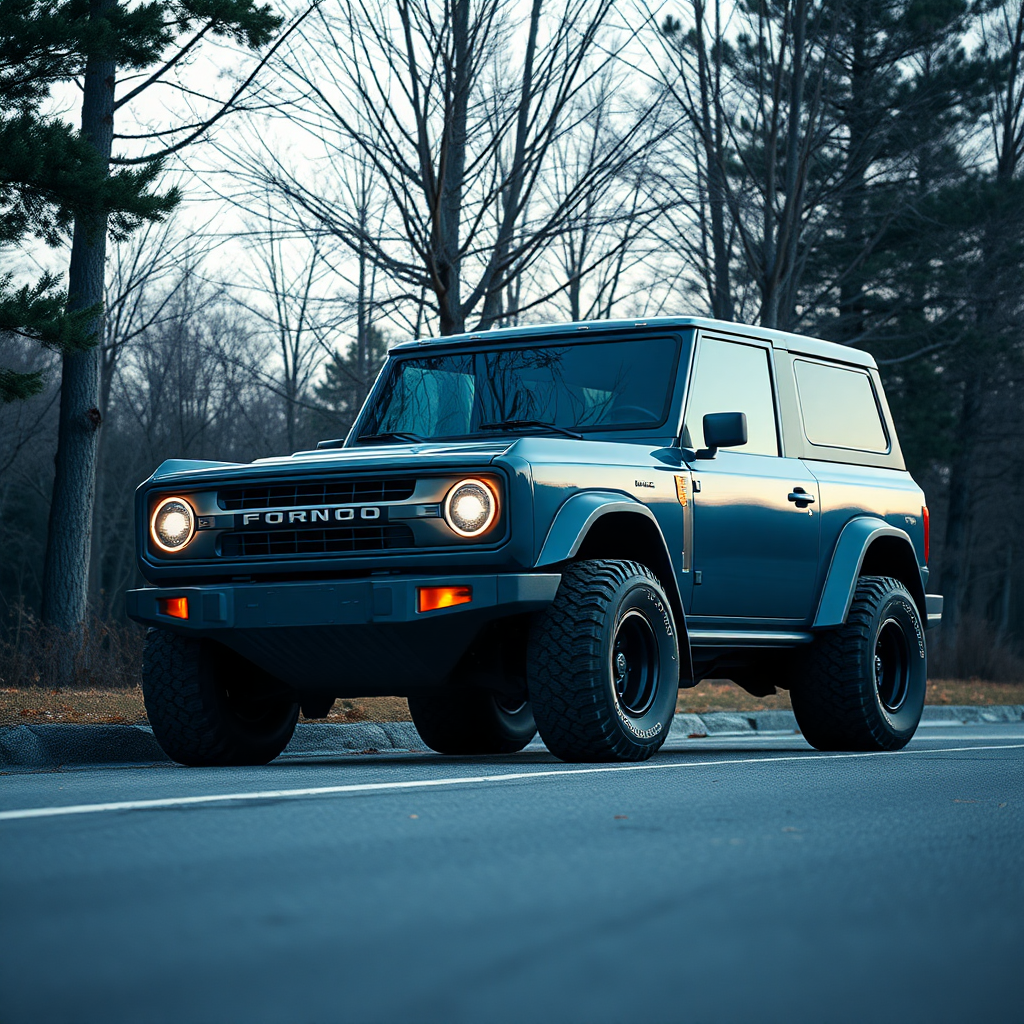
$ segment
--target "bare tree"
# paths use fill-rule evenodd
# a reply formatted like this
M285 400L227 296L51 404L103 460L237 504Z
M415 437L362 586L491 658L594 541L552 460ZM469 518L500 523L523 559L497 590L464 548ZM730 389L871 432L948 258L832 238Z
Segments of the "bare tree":
M330 352L329 340L338 319L323 288L334 282L330 265L323 259L324 235L322 231L296 235L278 220L269 195L264 195L259 221L250 224L248 247L253 266L243 298L236 286L237 300L252 316L254 322L270 338L275 355L273 361L259 360L249 363L255 378L261 386L273 391L283 401L286 443L291 451L296 450L300 413L310 406L310 387L321 365Z
M280 397L254 380L250 364L271 358L274 352L251 315L204 276L208 268L198 259L182 266L174 279L150 282L146 306L162 306L163 314L151 322L122 351L112 378L99 494L103 501L96 518L107 526L99 533L92 605L102 617L122 614L122 592L136 580L133 519L133 490L163 459L192 457L244 461L281 445L284 410Z
M935 155L956 150L969 77L959 57L964 13L955 5L939 5L926 17L908 0L784 0L760 4L727 4L720 0L688 0L653 33L663 86L684 127L662 151L661 180L676 198L662 236L702 283L714 316L756 318L764 325L792 329L809 325L843 343L861 344L877 333L912 299L894 269L873 258L892 244L893 234L910 215L923 216L923 206L944 182ZM746 294L751 284L756 290L756 304Z
M550 305L573 321L609 318L627 304L650 315L654 291L648 278L654 269L644 265L658 243L652 228L667 211L650 186L652 147L642 147L618 179L601 192L591 191L567 217L564 226L534 275L540 280L529 282L535 294L545 291L545 282L564 282L564 290L555 295ZM641 97L625 97L617 92L614 76L607 74L588 86L587 118L555 143L551 168L544 185L553 206L570 193L589 167L599 162L604 152L616 144L618 111L630 99L640 103ZM517 295L506 302L507 308L519 309L524 301ZM672 278L659 266L658 277ZM652 119L647 130L658 130Z
M988 412L993 405L993 394L1006 386L1007 357L1017 362L1023 355L1019 341L1024 320L1021 240L1024 220L1020 213L1024 192L1024 0L999 4L982 23L984 53L991 61L992 102L983 126L987 143L989 180L976 210L978 227L974 234L975 270L971 284L973 295L974 329L955 354L951 367L962 382L956 427L957 446L951 461L941 584L945 600L943 634L946 647L958 645L959 618L965 599L965 578L971 562L972 525L979 502L973 487Z
M588 85L606 75L621 86L630 72L618 59L630 34L612 27L613 0L573 0L551 10L540 0L524 7L507 0L400 0L395 6L379 0L342 0L335 9L322 5L277 67L273 101L294 130L309 131L323 144L325 161L336 171L358 150L390 204L390 230L379 236L360 220L359 210L344 203L338 189L324 190L324 174L312 180L308 167L289 168L284 160L264 151L246 163L247 174L271 183L312 224L319 225L388 279L394 301L425 302L441 334L460 333L473 318L481 329L545 301L568 284L563 279L517 299L517 309L507 308L516 281L536 267L546 251L593 195L606 191L653 140L647 126L651 113L618 112L615 136L558 196L544 188L558 142L595 113Z
M148 223L132 236L115 244L107 266L102 337L98 346L99 368L99 413L104 420L110 408L112 391L119 363L131 346L152 337L154 333L179 314L175 301L181 289L187 286L216 243L202 228L185 229L174 217L160 223ZM105 534L113 527L109 514L94 515L93 535L90 553L90 595L94 605L102 586L100 569L106 547ZM97 465L94 507L99 512L107 508L106 488L114 483L116 493L121 495L124 483L104 469L107 433L99 430L97 440ZM214 295L208 293L190 310L193 316L200 316Z
M687 212L691 230L670 219L672 245L703 281L713 315L731 320L736 312L735 279L746 277L756 286L759 298L757 316L764 326L785 328L792 325L808 231L819 221L836 182L822 171L821 155L829 143L827 58L833 44L835 21L826 2L786 0L771 4L727 5L720 0L689 0L682 18L667 17L651 49L661 72L661 85L682 117L675 150L665 153L662 180L677 200L669 208Z

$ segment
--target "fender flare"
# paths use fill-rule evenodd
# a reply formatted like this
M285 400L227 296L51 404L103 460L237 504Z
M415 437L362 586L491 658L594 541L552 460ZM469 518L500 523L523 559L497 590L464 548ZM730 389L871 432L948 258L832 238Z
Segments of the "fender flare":
M576 555L592 526L605 515L617 513L640 514L652 524L662 547L666 564L671 567L673 563L660 526L653 512L645 505L618 492L598 491L587 491L573 494L559 508L549 528L535 564L538 568L568 561ZM673 614L680 643L680 688L695 686L688 628L674 569L670 569L672 578L662 581L673 607Z
M569 497L557 511L546 536L536 563L538 567L565 561L575 556L592 525L604 515L616 512L627 512L642 515L651 521L661 537L661 530L654 515L646 505L614 492L586 491L577 493Z
M812 628L817 629L833 628L844 624L850 608L863 562L869 548L879 538L892 537L904 542L918 573L917 586L909 588L922 617L922 622L927 622L923 587L913 542L906 532L876 517L862 516L849 521L841 531L833 553Z

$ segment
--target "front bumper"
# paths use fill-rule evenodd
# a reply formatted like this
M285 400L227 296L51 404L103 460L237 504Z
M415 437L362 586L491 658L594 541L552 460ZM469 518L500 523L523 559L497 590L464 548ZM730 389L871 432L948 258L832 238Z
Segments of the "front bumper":
M495 619L541 610L552 602L561 579L559 573L393 577L354 580L143 588L127 592L127 614L136 621L178 633L217 640L299 692L348 697L383 695L407 696L442 686L483 627ZM417 589L432 586L472 587L472 602L426 612L417 611ZM188 619L173 617L160 611L160 598L183 598L188 601Z
M149 587L126 592L127 615L135 621L183 632L210 635L226 630L413 622L423 622L487 610L509 615L543 609L553 600L561 578L560 573L418 577L385 577L381 579L169 587ZM435 586L469 586L472 590L472 602L422 613L417 611L417 588ZM187 620L161 613L158 599L186 597L189 611Z

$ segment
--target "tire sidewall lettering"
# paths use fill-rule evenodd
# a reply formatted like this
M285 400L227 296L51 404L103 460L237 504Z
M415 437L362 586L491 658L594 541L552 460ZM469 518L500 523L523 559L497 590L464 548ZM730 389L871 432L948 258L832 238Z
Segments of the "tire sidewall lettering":
M926 644L919 614L912 600L900 593L889 594L887 600L882 601L874 618L870 650L866 652L870 663L869 668L873 680L874 666L874 651L882 624L891 619L897 620L902 627L909 648L916 653L917 657L912 659L911 668L918 672L925 671L926 655ZM876 686L875 691L875 708L890 730L896 733L906 732L907 726L900 723L902 707L894 713L885 707ZM913 727L916 728L916 719Z
M671 703L673 714L675 706L675 688L668 686L666 677L678 663L678 650L671 612L664 599L645 581L639 584L631 580L616 597L614 617L610 617L611 628L607 639L608 691L616 718L625 732L636 742L649 743L656 741L666 730L667 724L664 720L667 700L666 690L672 690ZM614 675L611 666L611 654L619 626L628 611L639 611L648 622L657 641L661 664L657 692L651 707L638 718L632 717L623 710L616 693Z

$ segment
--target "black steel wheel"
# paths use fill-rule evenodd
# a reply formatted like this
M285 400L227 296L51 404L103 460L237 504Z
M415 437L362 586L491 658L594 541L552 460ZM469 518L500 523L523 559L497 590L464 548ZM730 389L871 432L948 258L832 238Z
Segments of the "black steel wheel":
M528 686L539 733L551 752L566 761L634 761L648 759L665 742L675 709L679 677L678 645L670 603L659 581L648 568L636 562L601 559L575 563L566 570L553 604L535 619L529 641L527 665Z
M649 619L642 611L632 608L626 612L618 624L612 649L614 683L619 706L626 714L636 718L642 717L649 709L657 694L661 667L660 652L656 635Z
M910 693L912 682L912 663L909 641L903 625L897 618L888 618L880 626L875 646L874 663L874 683L882 709L891 714L898 713Z
M791 691L793 709L802 732L812 745L822 750L899 750L911 740L919 723L924 704L927 675L926 647L921 616L913 599L901 582L888 577L862 577L858 582L846 623L841 628L819 635L799 666Z
M171 758L187 766L265 765L283 751L293 735L299 712L298 700L280 682L224 646L210 640L187 637L157 629L149 629L144 646L142 680L143 695L150 723L158 743Z

